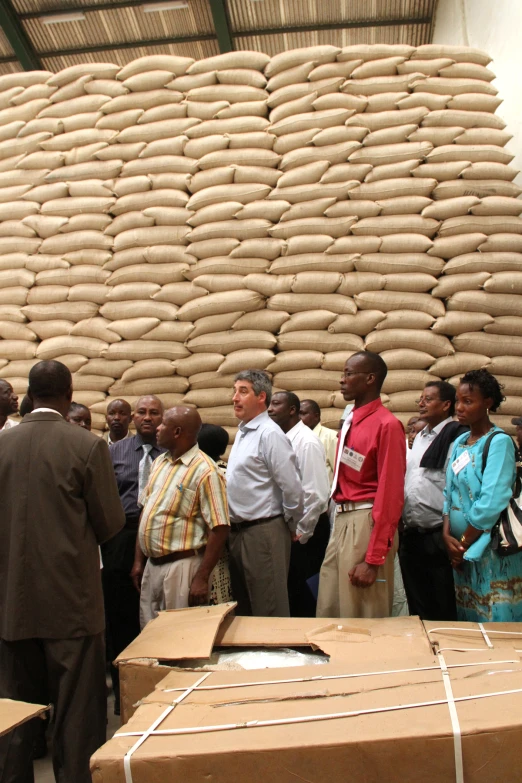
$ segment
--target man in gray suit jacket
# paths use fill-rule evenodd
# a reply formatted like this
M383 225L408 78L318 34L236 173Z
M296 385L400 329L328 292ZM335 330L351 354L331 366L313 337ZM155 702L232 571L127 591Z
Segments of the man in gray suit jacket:
M68 367L56 361L43 361L33 367L29 375L29 395L33 403L33 412L25 416L20 425L0 435L0 484L2 495L0 526L0 697L53 704L53 766L57 783L90 783L89 757L106 739L106 699L103 601L98 546L121 530L125 520L106 442L91 433L65 421L72 396L72 380ZM32 753L33 727L28 723L0 740L0 780L5 783L33 783Z

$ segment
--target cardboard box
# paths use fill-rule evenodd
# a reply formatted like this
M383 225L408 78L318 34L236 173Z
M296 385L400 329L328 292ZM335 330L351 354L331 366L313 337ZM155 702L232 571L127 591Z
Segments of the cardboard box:
M336 619L235 617L232 613L236 603L163 612L115 659L120 673L121 710L123 724L129 720L140 700L147 696L164 677L184 659L209 659L213 651L220 648L285 647L321 650L334 662L374 661L428 654L431 648L421 621L416 617L405 617L376 620L340 620Z
M347 779L365 783L447 783L455 780L461 751L464 783L513 783L521 779L519 746L522 740L522 666L519 655L509 645L473 647L468 651L449 649L436 655L418 618L402 618L404 624L393 621L337 621L334 627L316 632L333 651L336 659L325 665L252 671L171 671L142 702L126 726L93 756L91 764L93 783L152 783L171 780L254 783L327 783ZM174 612L173 617L160 623L176 623L182 632L185 618L193 631L199 625L187 616ZM217 615L202 624L207 642ZM419 637L404 630L418 625L422 629ZM317 634L310 631L308 641Z
M7 699L0 699L0 737L33 718L42 715L50 708L45 706Z

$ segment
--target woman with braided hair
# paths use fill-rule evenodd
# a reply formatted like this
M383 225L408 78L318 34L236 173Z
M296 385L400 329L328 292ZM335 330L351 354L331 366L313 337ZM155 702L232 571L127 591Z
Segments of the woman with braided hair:
M444 541L454 570L457 610L459 621L522 621L522 552L502 557L491 548L491 529L510 500L516 475L514 443L509 436L489 420L489 412L496 412L504 399L501 387L496 378L485 369L468 372L462 377L457 391L456 414L460 423L468 425L471 429L456 439L447 470L443 524Z

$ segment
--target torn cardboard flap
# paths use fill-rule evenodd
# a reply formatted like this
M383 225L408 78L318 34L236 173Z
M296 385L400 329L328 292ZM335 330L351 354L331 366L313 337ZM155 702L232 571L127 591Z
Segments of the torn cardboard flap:
M233 602L211 606L192 607L188 609L160 612L158 616L147 625L140 634L116 659L116 663L135 658L154 658L158 660L177 660L189 658L208 658L211 654L219 627L224 617L234 609L237 604Z
M37 716L41 715L50 708L46 706L7 699L0 699L0 736L4 735L18 726Z

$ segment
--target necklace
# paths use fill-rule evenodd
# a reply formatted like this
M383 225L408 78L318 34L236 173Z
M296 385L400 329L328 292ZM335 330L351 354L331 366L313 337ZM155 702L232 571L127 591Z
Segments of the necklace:
M479 440L490 432L494 427L494 425L490 426L487 431L481 435L474 437L470 436L467 440L465 444L470 446L475 444Z

